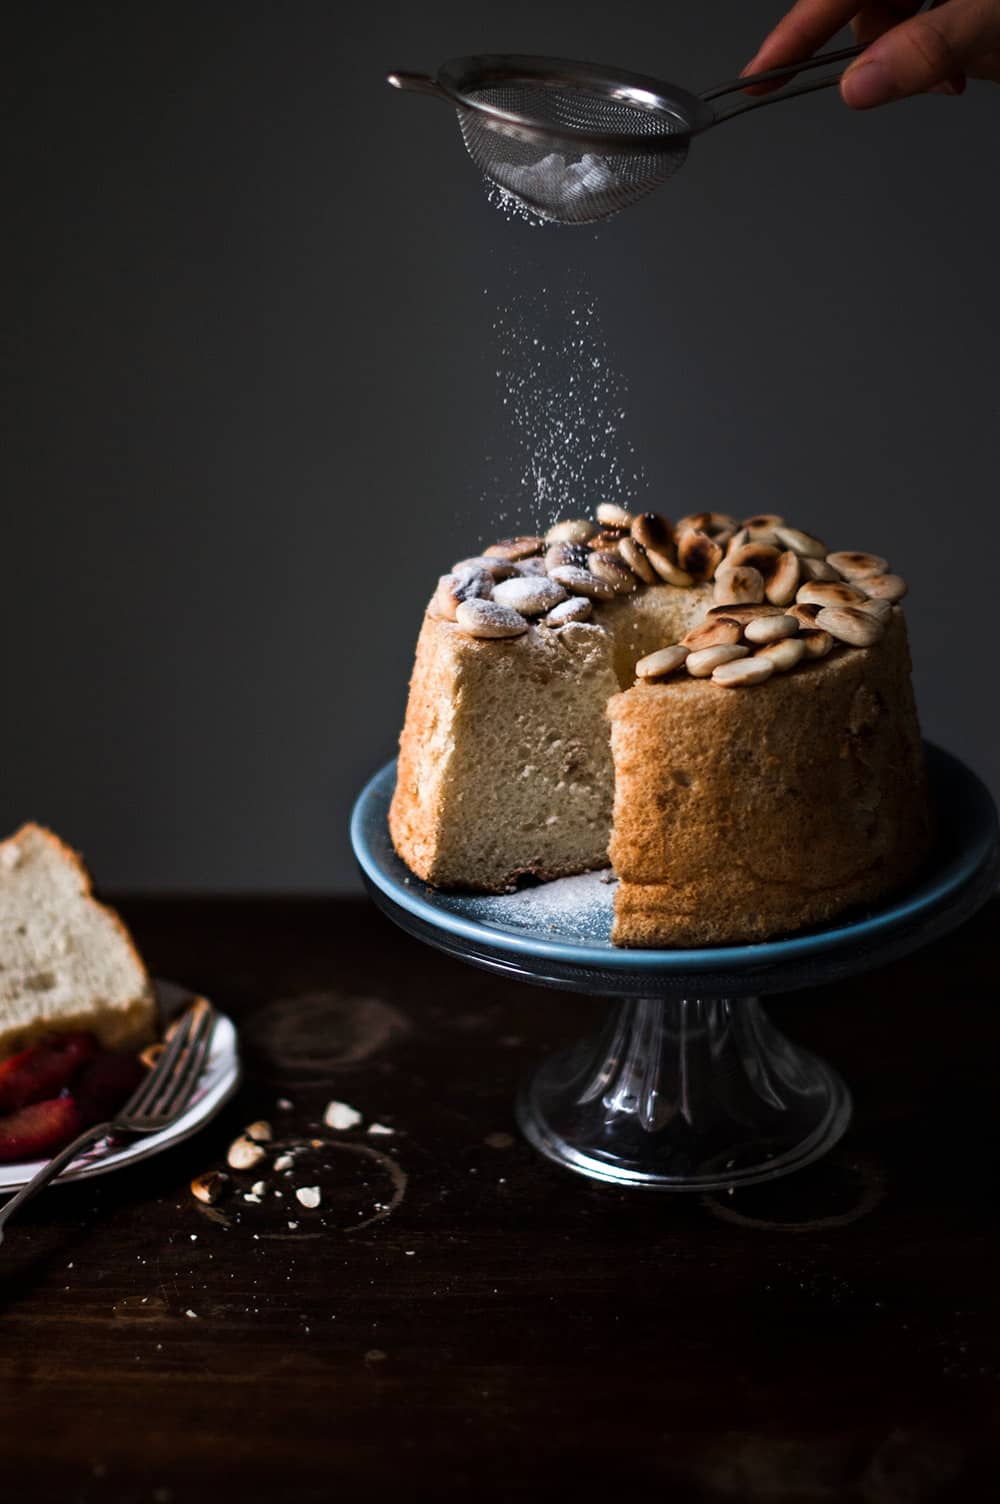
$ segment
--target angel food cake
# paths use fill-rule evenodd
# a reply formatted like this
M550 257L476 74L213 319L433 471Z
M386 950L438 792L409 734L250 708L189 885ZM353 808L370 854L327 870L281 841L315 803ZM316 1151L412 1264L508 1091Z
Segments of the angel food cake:
M500 893L527 877L546 880L612 865L617 876L613 941L626 947L690 946L758 941L815 924L888 895L912 874L928 849L930 818L901 599L907 586L881 556L829 550L822 542L770 513L743 520L708 511L672 523L658 513L633 514L606 503L589 519L560 520L542 537L507 538L456 564L438 583L419 637L390 816L394 849L415 874L433 886Z
M155 1006L150 979L131 938L118 915L93 897L91 879L79 856L50 831L30 822L0 844L0 1062L51 1035L87 1031L107 1050L135 1051L155 1037Z

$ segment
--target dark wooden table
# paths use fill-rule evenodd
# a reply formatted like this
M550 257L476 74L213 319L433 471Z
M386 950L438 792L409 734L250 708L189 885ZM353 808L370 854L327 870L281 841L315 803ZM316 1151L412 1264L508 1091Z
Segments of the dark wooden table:
M0 1256L0 1486L3 1498L34 1504L200 1504L218 1500L513 1499L562 1496L909 1504L996 1496L999 1386L997 1079L1000 1045L996 948L1000 902L946 942L870 978L770 1005L778 1024L840 1066L857 1096L855 1125L824 1164L770 1187L704 1199L624 1193L586 1182L544 1162L518 1138L510 1104L520 1073L598 1014L599 1004L474 973L406 939L363 901L145 901L124 906L152 969L207 992L240 1023L247 1071L241 1094L200 1136L151 1161L95 1182L53 1189L13 1224ZM267 1168L238 1177L239 1191L210 1208L189 1195L192 1176L223 1164L230 1139L258 1117L273 1123L277 1142ZM340 1135L321 1125L331 1098L357 1106L365 1125ZM272 1168L286 1140L301 1146L291 1175ZM320 1185L318 1209L298 1206L295 1185ZM242 1199L257 1178L267 1183L259 1205Z

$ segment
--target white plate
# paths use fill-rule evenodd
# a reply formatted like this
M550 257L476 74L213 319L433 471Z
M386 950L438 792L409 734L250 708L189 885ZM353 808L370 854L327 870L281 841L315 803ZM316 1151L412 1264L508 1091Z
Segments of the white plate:
M228 1016L217 1013L213 1037L208 1059L188 1110L169 1127L158 1133L134 1139L112 1150L105 1139L86 1151L52 1183L59 1184L106 1174L119 1168L148 1158L190 1137L214 1116L235 1092L240 1080L240 1070L235 1028ZM16 1191L33 1177L45 1161L33 1161L0 1164L0 1194Z

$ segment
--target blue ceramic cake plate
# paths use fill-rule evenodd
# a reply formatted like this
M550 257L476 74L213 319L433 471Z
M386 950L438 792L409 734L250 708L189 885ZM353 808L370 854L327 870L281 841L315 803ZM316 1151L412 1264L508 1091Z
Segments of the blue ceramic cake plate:
M474 965L533 983L622 1000L599 1034L545 1062L525 1088L518 1103L518 1121L529 1140L551 1159L593 1178L650 1189L707 1190L767 1180L810 1163L832 1147L850 1122L850 1097L834 1070L778 1033L760 1007L759 996L833 982L895 959L943 935L970 917L995 890L1000 870L997 809L982 782L959 759L928 743L926 753L937 831L934 851L917 880L893 900L828 927L761 944L685 950L625 950L610 941L614 883L611 873L587 874L496 896L439 892L414 877L394 853L387 826L396 764L385 766L363 789L352 814L350 837L367 886L378 906L411 935Z

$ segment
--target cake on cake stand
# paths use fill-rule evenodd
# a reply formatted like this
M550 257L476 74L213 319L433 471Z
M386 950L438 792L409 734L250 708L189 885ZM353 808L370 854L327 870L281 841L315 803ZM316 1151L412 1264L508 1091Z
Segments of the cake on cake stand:
M969 918L995 889L1000 869L997 810L983 783L955 757L929 744L926 750L937 832L934 853L916 881L890 902L840 923L773 942L697 950L624 950L610 944L614 884L611 873L590 873L496 897L435 891L412 875L392 850L387 817L395 780L394 762L375 775L358 798L351 821L352 843L370 894L387 915L415 937L474 965L536 984L615 999L602 1030L544 1062L521 1092L516 1113L523 1133L543 1154L577 1173L620 1185L658 1190L703 1191L770 1180L810 1164L833 1147L850 1122L849 1090L830 1066L784 1037L765 1016L759 997L834 982L894 959L937 938Z

